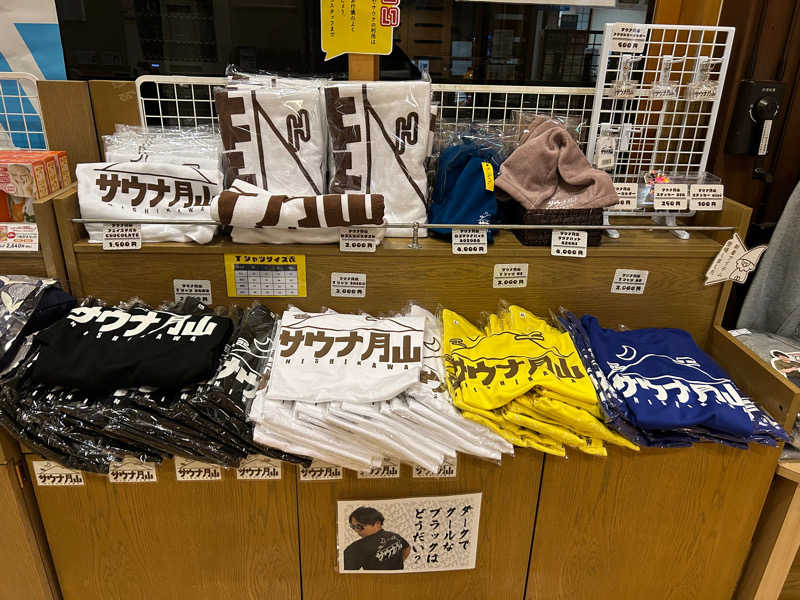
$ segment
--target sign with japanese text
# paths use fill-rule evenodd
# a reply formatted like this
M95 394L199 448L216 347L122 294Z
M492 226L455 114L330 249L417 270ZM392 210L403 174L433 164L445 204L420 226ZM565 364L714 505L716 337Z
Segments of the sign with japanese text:
M493 272L493 288L500 288L504 289L511 288L523 288L527 286L528 274L528 263L510 263L508 264L495 264Z
M305 255L228 254L224 256L228 296L233 297L306 297L306 282Z
M156 467L154 463L144 462L135 457L130 456L126 456L122 461L109 463L109 483L157 483Z
M470 228L468 229L452 229L452 254L487 254L487 229Z
M400 0L320 0L321 18L321 45L326 61L346 53L387 55L392 52L393 42L393 29L400 24Z
M695 211L699 210L704 211L719 211L723 209L724 197L724 185L720 184L692 184L690 187L690 198L689 209Z
M445 461L437 472L432 472L419 465L414 465L412 472L412 478L454 478L457 474L457 460L444 459Z
M236 472L237 479L242 480L280 480L282 475L281 461L261 455L250 455L242 460Z
M82 472L64 467L52 461L33 461L34 475L38 486L84 486L84 480Z
M647 30L645 26L639 24L627 23L615 23L611 33L610 50L614 52L631 53L640 53L644 51L647 38Z
M199 461L194 459L175 456L175 461L176 481L217 481L222 479L222 472L220 466Z
M610 207L610 210L631 210L636 209L637 205L638 183L619 183L615 182L613 185L619 199L618 203Z
M623 269L616 269L614 277L612 281L611 289L611 293L622 294L633 294L640 295L644 293L649 271L645 270Z
M37 224L25 223L2 223L0 226L0 251L30 251L35 252L39 250L38 229Z
M374 467L368 471L359 471L357 475L357 479L367 479L400 478L400 466L399 462L389 459L385 459L382 465L378 467Z
M333 465L320 461L314 460L309 467L300 466L300 481L317 481L338 480L342 479L343 469L339 466Z
M331 297L362 298L366 296L366 273L349 273L331 272Z
M751 272L754 271L762 255L768 249L765 244L748 250L737 232L733 237L726 242L713 261L706 273L705 286L712 285L730 280L739 283L744 283Z
M360 228L352 227L340 230L340 251L345 252L375 252L379 243L377 239L378 231L376 228Z
M588 233L586 231L564 230L559 230L553 229L551 236L551 256L575 257L584 258L587 256Z
M654 186L653 196L654 202L654 209L659 210L686 210L688 206L688 184L656 183Z
M103 250L136 250L141 249L142 240L141 231L141 224L127 224L109 223L104 225L102 246Z
M211 285L210 280L195 280L173 279L174 296L176 302L180 302L190 297L196 298L208 305L212 304Z
M340 573L356 574L378 571L382 573L402 573L474 569L476 562L482 493L449 496L408 498L384 500L337 500L338 567Z

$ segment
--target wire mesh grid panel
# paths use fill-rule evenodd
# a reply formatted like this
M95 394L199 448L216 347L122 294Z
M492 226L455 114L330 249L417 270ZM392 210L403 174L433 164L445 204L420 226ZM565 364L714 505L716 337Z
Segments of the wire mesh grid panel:
M575 135L582 150L586 149L595 88L581 87L512 86L446 84L433 84L433 102L437 107L437 127L440 132L457 131L472 125L483 125L497 127L504 135L514 135L523 129L535 114L561 118Z
M643 51L635 53L616 50L615 31L626 24L611 23L606 26L594 101L594 110L586 156L595 157L599 138L613 138L614 167L611 174L616 182L642 182L641 173L655 169L688 177L705 170L733 40L734 28L655 25L634 25L636 29L644 32Z
M37 78L32 74L8 72L0 74L0 148L13 149L47 149L47 138L41 115L41 108L38 96L37 85Z
M214 102L214 88L226 84L226 77L145 76L135 79L141 124L148 127L159 127L192 128L200 126L209 126L216 130L218 129L218 119Z

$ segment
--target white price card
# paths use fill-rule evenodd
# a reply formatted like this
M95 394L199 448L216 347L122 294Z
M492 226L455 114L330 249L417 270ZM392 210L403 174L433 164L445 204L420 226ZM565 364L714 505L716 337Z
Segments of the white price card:
M380 467L374 467L368 471L359 471L357 475L358 479L391 479L400 477L400 465L397 461L386 459Z
M637 206L638 183L613 183L615 190L619 199L618 203L610 207L610 210L635 210Z
M174 460L177 481L191 482L196 481L218 481L222 479L222 471L220 466L203 462L193 459L178 457L176 456Z
M174 295L176 302L180 302L189 297L193 297L208 305L212 304L211 285L210 280L195 280L173 279Z
M674 211L681 210L686 210L688 206L688 184L656 183L654 186L654 209L659 210L670 210Z
M611 289L611 293L622 294L633 294L640 295L644 293L649 271L644 270L624 269L616 269L614 277L612 281Z
M437 472L432 472L419 465L414 465L413 467L412 474L413 478L455 478L457 474L457 465L456 461L449 459L445 459L445 461Z
M300 466L300 481L318 481L341 480L343 472L342 467L320 461L314 460L309 467Z
M102 246L103 250L137 250L141 248L142 241L141 234L141 224L128 224L108 223L103 226L103 239Z
M744 335L750 335L751 331L749 329L743 328L739 328L741 329L735 329L729 330L729 333L734 337L738 337Z
M84 480L82 472L64 467L52 461L33 461L33 465L34 473L37 485L42 486L84 486Z
M280 480L282 476L282 472L281 461L261 455L250 455L242 460L236 471L236 476L238 480Z
M692 184L690 187L690 200L689 209L695 211L720 211L723 209L724 189L724 185L720 184Z
M470 228L466 229L452 229L452 254L486 254L488 250L487 233L487 229Z
M340 252L375 252L379 243L377 238L378 232L378 228L357 228L353 227L340 230Z
M0 251L38 251L39 247L38 232L38 228L36 224L28 223L0 223Z
M553 229L551 237L551 255L554 256L584 258L587 254L588 233L586 231L564 230L557 230Z
M353 273L331 272L331 297L357 298L364 298L366 294L366 273Z
M110 483L157 483L156 467L154 463L140 461L137 457L126 456L121 462L110 462L108 478Z
M523 288L527 287L528 271L528 263L511 263L509 264L495 264L493 275L493 288L499 288L503 289L512 288Z
M611 33L611 40L610 51L625 53L640 53L644 51L647 38L647 31L645 27L639 24L627 23L614 23Z

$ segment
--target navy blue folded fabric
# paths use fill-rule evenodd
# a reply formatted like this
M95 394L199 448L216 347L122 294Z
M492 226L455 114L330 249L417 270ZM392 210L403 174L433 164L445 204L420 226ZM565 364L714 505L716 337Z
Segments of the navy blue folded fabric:
M469 141L446 148L441 154L431 204L429 208L429 224L487 224L496 223L498 218L498 206L494 189L488 190L484 170L483 163L490 164L494 178L498 173L501 159L494 149ZM452 236L450 229L431 228L429 231L448 237ZM488 240L492 242L492 230L487 232Z
M588 335L592 350L606 379L625 404L630 421L640 430L683 430L702 439L711 439L737 446L750 441L764 443L766 438L786 441L787 435L774 420L743 395L721 367L698 347L687 332L678 329L654 328L620 331L602 328L595 317L585 315L580 321Z

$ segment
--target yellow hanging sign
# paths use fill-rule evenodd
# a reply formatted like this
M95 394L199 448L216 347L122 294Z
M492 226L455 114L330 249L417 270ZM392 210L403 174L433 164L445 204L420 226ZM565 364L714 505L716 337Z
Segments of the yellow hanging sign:
M393 45L393 29L400 23L400 0L320 0L321 14L321 46L326 55L325 61L346 53L387 55L391 53Z

